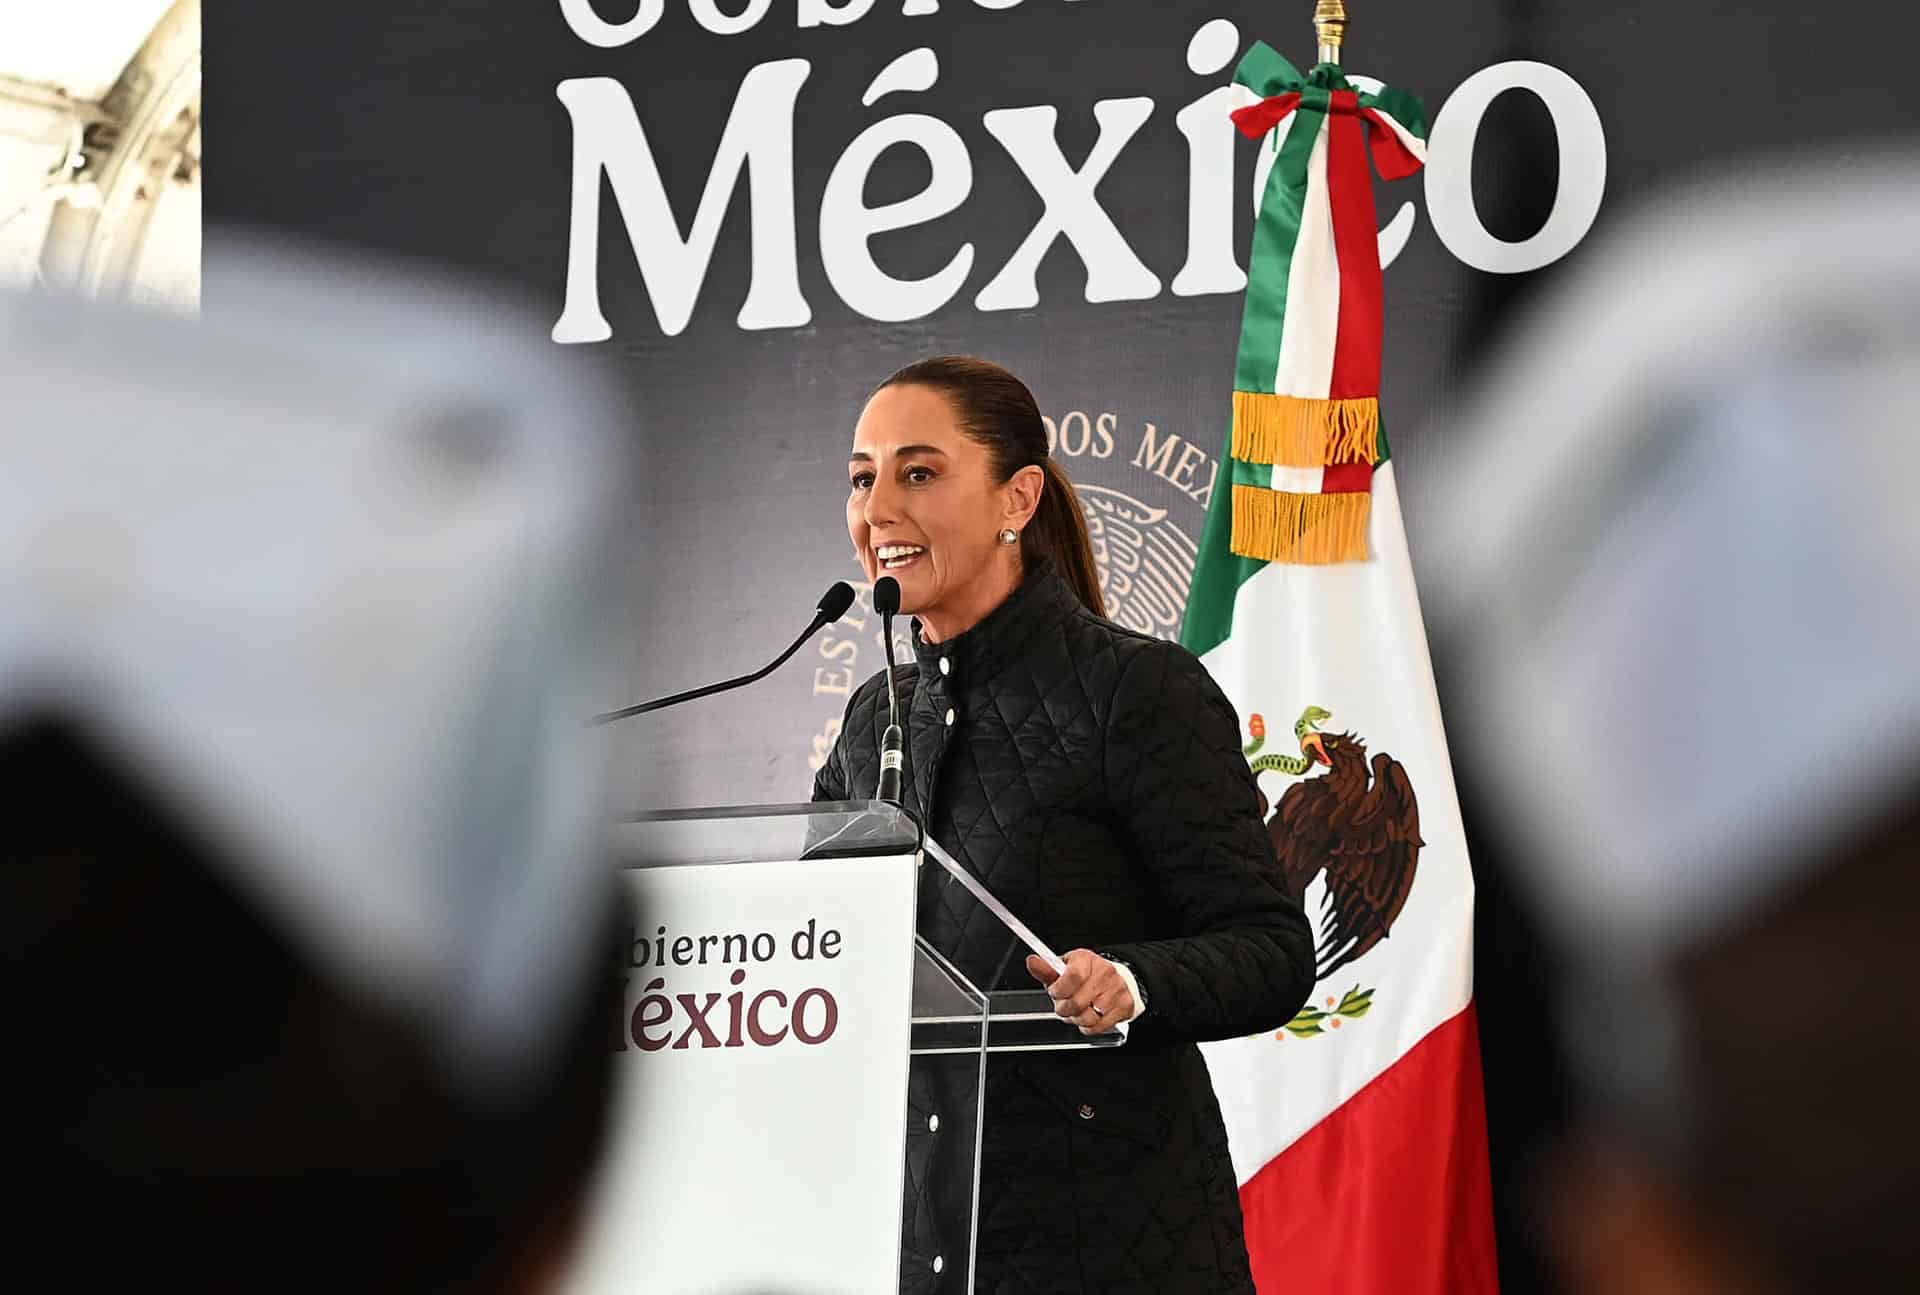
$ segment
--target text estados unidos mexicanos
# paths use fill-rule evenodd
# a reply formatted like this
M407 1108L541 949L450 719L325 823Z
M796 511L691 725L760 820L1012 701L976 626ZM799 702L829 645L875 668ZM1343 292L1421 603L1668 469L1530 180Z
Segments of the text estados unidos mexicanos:
M803 327L813 318L800 284L794 141L795 106L813 67L805 58L758 63L742 78L688 231L683 236L629 89L609 76L563 80L555 88L574 129L568 264L563 310L551 333L557 343L585 343L611 338L599 293L602 180L610 186L662 334L679 335L694 312L727 210L747 185L752 256L748 291L735 322L746 331ZM1434 118L1422 184L1434 233L1457 259L1483 272L1522 273L1550 264L1570 252L1592 228L1605 191L1605 135L1592 99L1569 75L1544 63L1511 60L1480 70L1455 89ZM973 192L973 154L955 126L925 113L902 112L873 121L848 142L827 176L817 222L820 265L835 294L858 315L890 323L922 318L949 304L974 274L975 246L963 242L938 272L909 280L883 271L870 248L876 235L932 222L959 209ZM975 292L972 305L981 312L1031 309L1039 305L1038 272L1047 252L1063 238L1085 266L1087 303L1139 301L1160 295L1163 280L1139 258L1098 197L1098 187L1120 153L1158 111L1153 98L1128 96L1093 103L1099 137L1077 166L1063 155L1054 132L1060 109L1046 104L989 110L980 123L1043 202L1042 214L1006 262ZM1249 99L1241 87L1217 84L1171 115L1187 151L1186 252L1169 286L1176 297L1240 292L1247 281L1233 249L1237 133L1228 114ZM1549 112L1560 153L1557 186L1547 220L1531 237L1511 243L1488 231L1475 206L1471 163L1482 120L1495 98L1515 89L1533 93ZM929 168L927 186L908 198L870 208L864 198L868 173L896 145L919 149ZM941 76L935 51L924 46L904 53L877 71L859 102L869 109L891 95L927 92ZM652 28L664 0L646 0L630 23L605 24L585 0L561 0L570 25L589 45L622 46ZM688 0L709 31L745 30L767 14L767 0L754 0L735 18L720 13L712 0ZM1418 219L1413 202L1403 201L1381 233L1382 263L1389 266L1407 245ZM1233 41L1194 42L1188 65L1199 76L1218 77L1238 52ZM801 5L802 15L841 25L867 12L855 3ZM1263 148L1251 191L1257 204L1274 154Z

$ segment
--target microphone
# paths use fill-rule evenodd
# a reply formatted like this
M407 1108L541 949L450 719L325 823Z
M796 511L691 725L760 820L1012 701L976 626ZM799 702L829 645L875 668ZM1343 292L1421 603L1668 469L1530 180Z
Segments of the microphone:
M897 806L901 805L901 786L903 762L903 734L900 726L895 678L895 657L892 630L893 617L900 610L900 591L897 581L891 577L881 577L873 587L873 605L882 617L885 656L889 723L881 742L881 765L875 799Z
M772 662L757 672L595 716L591 723L601 724L669 707L753 683L770 673L791 658L818 629L840 619L852 604L855 595L850 585L843 581L834 584L820 599L813 620L802 634Z

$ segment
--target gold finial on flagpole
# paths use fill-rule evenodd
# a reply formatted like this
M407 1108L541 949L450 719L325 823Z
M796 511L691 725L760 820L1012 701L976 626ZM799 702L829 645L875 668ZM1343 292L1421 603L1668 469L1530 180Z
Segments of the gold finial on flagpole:
M1318 44L1318 62L1339 64L1341 60L1347 16L1344 0L1317 0L1314 15L1314 23Z

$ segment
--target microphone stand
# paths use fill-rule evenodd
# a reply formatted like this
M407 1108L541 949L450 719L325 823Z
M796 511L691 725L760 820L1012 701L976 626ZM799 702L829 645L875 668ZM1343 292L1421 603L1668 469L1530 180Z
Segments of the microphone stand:
M850 587L842 583L835 586L823 600L812 622L800 636L770 664L755 672L724 681L595 716L591 724L603 724L669 707L756 682L787 662L822 626L837 621L851 603L853 595Z
M884 577L875 587L875 605L882 615L888 701L889 724L882 738L881 762L876 799L899 807L902 803L901 786L903 762L903 735L899 721L894 644L892 636L893 618L899 607L899 591L896 581Z

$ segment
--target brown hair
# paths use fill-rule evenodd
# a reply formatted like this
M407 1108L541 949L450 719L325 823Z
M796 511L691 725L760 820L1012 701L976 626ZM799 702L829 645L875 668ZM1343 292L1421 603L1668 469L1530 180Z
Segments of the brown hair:
M1025 466L1040 466L1046 476L1038 508L1022 536L1022 562L1031 570L1041 558L1051 559L1059 575L1089 611L1106 616L1096 564L1082 506L1068 477L1050 456L1044 421L1030 389L1009 371L991 362L971 357L943 356L918 361L889 376L877 390L898 386L923 386L940 392L954 406L964 433L990 450L995 479L1003 483Z

